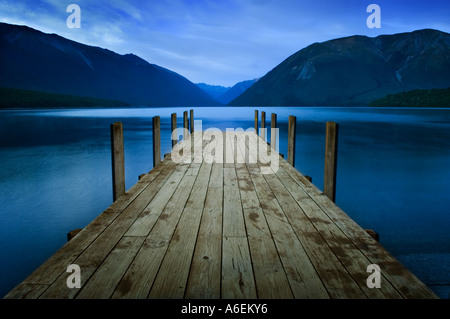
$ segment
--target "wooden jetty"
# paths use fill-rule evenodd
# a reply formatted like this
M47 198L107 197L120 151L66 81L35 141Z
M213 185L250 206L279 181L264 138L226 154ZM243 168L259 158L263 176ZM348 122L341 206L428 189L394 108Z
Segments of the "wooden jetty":
M254 131L217 132L213 131L194 131L192 111L190 131L185 113L184 121L185 137L180 143L174 143L172 153L155 160L155 167L126 192L120 184L114 191L115 202L69 241L26 279L11 291L5 298L66 298L95 299L99 298L156 299L160 298L215 299L273 299L368 299L438 298L432 291L388 252L366 231L359 226L334 203L333 171L335 171L335 142L332 133L338 131L332 123L327 143L331 147L326 170L331 171L328 195L318 189L293 166L295 141L289 140L288 160L284 159L273 147L275 140L268 145L263 137ZM121 170L123 158L120 152L112 156L118 164L112 164L117 185L122 183ZM79 267L79 288L71 286L73 275L70 264ZM291 117L289 126L290 140L295 132L295 118ZM155 154L159 152L159 132L153 142ZM117 149L123 149L123 141L112 140ZM121 128L113 125L112 132L120 135ZM153 121L154 129L159 130L159 118ZM255 130L258 130L258 113L255 117ZM261 124L265 126L265 113ZM172 128L176 121L176 116L172 120Z

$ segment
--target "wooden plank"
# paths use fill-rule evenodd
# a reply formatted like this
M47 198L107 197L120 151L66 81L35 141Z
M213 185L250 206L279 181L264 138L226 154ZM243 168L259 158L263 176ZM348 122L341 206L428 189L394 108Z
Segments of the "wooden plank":
M24 280L24 283L30 284L28 289L37 289L36 293L27 292L27 295L37 294L39 297L42 293L42 287L47 287L51 284L63 274L66 276L65 271L68 265L73 264L75 260L122 211L142 192L147 188L149 183L153 181L163 170L169 166L174 167L173 163L167 162L163 162L159 167L155 168L141 180L89 224L72 240L67 243ZM13 288L11 295L18 294Z
M336 191L336 184L337 162L338 133L338 125L334 122L326 122L326 135L325 158L324 185L324 194L330 198L335 203Z
M287 277L282 264L278 255L277 249L273 240L257 195L254 189L253 184L245 164L237 164L237 172L240 192L244 214L255 279L258 294L258 298L267 299L273 298L284 299L293 297Z
M26 282L23 282L19 284L5 296L4 295L4 299L37 299L47 288L48 290L48 285L44 284L34 284Z
M139 196L128 205L95 239L72 263L79 265L82 270L82 286L111 251L138 216L153 198L157 192L171 175L176 166L174 165L168 165ZM67 289L66 282L67 277L66 268L69 264L57 264L60 275L49 288L41 297L44 298L73 298L77 292L73 289ZM84 230L66 245L76 241L78 237L82 237Z
M222 244L222 249L223 253L222 258L222 277L221 294L223 299L256 299L257 295L256 290L247 239L244 237L223 237Z
M263 175L267 182L281 208L288 219L301 243L310 257L310 259L325 285L332 298L365 298L365 296L355 283L351 277L314 227L310 222L304 213L274 174ZM280 163L285 163L289 165L284 159L280 159Z
M116 122L111 125L111 147L112 169L113 193L113 201L115 201L121 196L125 193L125 168L124 153L123 130L123 126L121 122Z
M367 257L372 264L376 264L380 266L383 276L406 298L437 298L435 294L422 282L413 274L400 263L387 251L368 234L352 219L326 196L296 170L289 170L287 167L286 171L290 174L300 187L302 187L333 221L352 241ZM286 168L288 164L281 162L282 167Z
M256 193L257 197L261 199L259 204L262 209L272 236L275 243L292 291L295 298L304 299L319 299L330 298L314 267L286 217L280 213L282 210L266 181L262 176L260 168L256 165L247 165L247 172L239 170L237 176L247 178L247 183L241 186L241 190L250 189L248 177L253 182L253 188ZM256 198L250 201L246 200L243 204L244 209L249 205L256 206ZM255 140L249 140L249 142L255 142Z
M277 200L307 252L329 293L334 298L366 298L365 294L363 293L354 280L330 248L327 243L292 197L285 189L275 174L266 174L264 177L272 190Z
M203 163L198 175L190 196L171 241L167 252L162 263L149 295L149 298L169 298L178 299L184 297L188 276L196 241L206 196L207 190L207 184L209 180L212 165Z
M276 175L293 197L315 227L330 247L336 256L351 275L364 293L370 298L381 298L398 299L403 297L395 290L389 282L383 280L383 289L371 289L367 286L366 281L368 276L367 267L372 263L366 257L351 241L334 223L312 199L295 182L285 171L284 168L280 168Z
M100 266L96 270L89 280L81 289L76 298L83 299L103 299L110 298L114 291L119 281L122 277L144 241L145 237L122 237L122 238Z
M155 196L130 227L124 236L147 236L156 222L168 202L173 195L189 166L185 164L183 165L178 165L175 170L160 189Z
M170 200L136 256L123 278L120 282L112 298L142 299L147 298L162 261L166 253L187 201L190 195L196 176L185 175L179 185L174 196Z
M225 167L224 170L224 191L223 214L223 235L226 237L246 237L246 232L242 208L240 195L235 168Z
M222 213L223 187L208 187L200 228L193 258L186 291L185 298L190 299L216 299L220 298L221 269L222 241ZM210 186L212 180L211 175Z
M289 116L288 129L288 154L287 159L288 163L294 167L295 167L295 157L296 137L296 117L294 116Z

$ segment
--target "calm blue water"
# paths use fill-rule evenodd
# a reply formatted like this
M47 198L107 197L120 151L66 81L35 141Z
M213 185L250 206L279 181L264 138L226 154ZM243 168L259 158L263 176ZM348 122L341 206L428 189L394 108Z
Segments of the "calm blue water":
M277 112L280 131L280 152L287 154L287 120L289 115L297 115L297 137L296 166L303 174L312 176L315 185L322 190L325 136L325 123L330 120L339 123L339 138L337 192L336 203L363 227L376 230L380 235L380 242L442 298L449 298L450 291L450 109L383 109L361 108L257 108L266 112L268 124L271 112ZM0 111L0 296L4 295L64 244L68 231L85 226L112 203L110 139L110 124L117 120L124 123L126 184L127 189L136 183L138 176L152 168L151 117L157 115L161 116L162 138L162 154L170 152L170 114L176 111L181 128L183 111L191 108L159 109L123 109ZM214 127L221 129L253 127L254 108L225 108L195 108L195 118L203 121L203 129Z

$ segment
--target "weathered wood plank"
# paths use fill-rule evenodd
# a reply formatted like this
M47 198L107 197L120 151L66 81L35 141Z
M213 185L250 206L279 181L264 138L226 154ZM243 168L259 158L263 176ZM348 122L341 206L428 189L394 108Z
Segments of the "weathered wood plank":
M271 188L277 200L307 252L313 262L316 269L330 294L334 298L365 298L366 296L360 289L354 280L335 255L321 235L307 217L303 211L297 204L290 194L283 191L283 186L275 174L266 174L264 177Z
M162 261L165 255L172 237L191 192L196 176L185 175L177 188L176 195L171 198L155 225L146 239L143 245L118 286L112 298L142 299L147 298Z
M372 263L380 266L383 276L406 298L436 298L436 295L422 282L413 274L400 263L385 249L368 234L351 218L318 189L296 170L290 170L288 165L282 162L281 165L290 174L300 187L302 187L333 221L367 257Z
M237 164L237 173L245 220L255 279L259 298L265 299L272 298L293 298L288 280L282 264L278 255L278 252L268 226L257 195L245 164Z
M364 293L370 298L385 298L394 299L401 298L401 295L393 288L391 284L387 281L383 283L383 289L371 289L367 287L366 281L368 276L367 271L367 267L372 263L366 257L350 240L334 223L323 211L295 182L285 171L282 167L276 172L280 180L321 235L341 262L351 275Z
M126 231L152 199L157 192L177 167L174 165L168 165L139 196L128 205L95 239L72 263L79 265L83 272L81 283L82 287L92 274L118 242ZM65 270L69 264L59 264L54 265L61 275L55 281L41 297L44 298L73 298L77 292L73 289L67 289L66 280L68 275ZM77 241L78 238L82 238L83 233L87 230L83 230L71 241L67 245Z
M253 273L247 238L243 237L223 237L222 274L222 283L221 290L222 298L227 299L256 299L257 295Z
M119 281L122 277L144 241L145 237L123 237L116 246L108 255L104 262L98 267L89 280L81 289L75 298L84 299L103 299L110 298L114 291Z
M12 298L275 298L436 298L434 294L328 198L285 160L280 158L271 169L266 164L279 153L266 154L267 144L253 132L234 132L221 135L198 131L174 147L186 146L190 150L180 157L188 161L174 163L170 155L147 174L45 263L6 296ZM382 278L382 289L369 289L366 285L368 263L380 265ZM82 289L69 289L66 284L68 264L78 264L81 269ZM229 157L229 163L211 163L218 151L221 159ZM260 173L263 166L267 167L266 174Z
M208 187L203 214L190 272L185 298L190 299L216 299L220 298L221 269L222 241L222 213L223 187Z
M257 196L261 199L260 206L262 209L272 236L274 240L281 260L289 281L292 292L296 298L307 299L307 298L318 299L330 298L314 267L286 217L281 214L282 210L265 179L263 177L257 165L247 165L247 172L239 169L238 176L241 177L250 178ZM253 206L257 201L245 201ZM244 185L241 189L248 189L249 185ZM243 201L244 210L246 206ZM250 142L255 140L249 140Z
M194 185L190 196L171 241L167 252L162 262L161 267L158 273L149 295L149 298L169 298L178 299L184 297L188 276L196 241L206 196L208 183L212 165L203 163Z

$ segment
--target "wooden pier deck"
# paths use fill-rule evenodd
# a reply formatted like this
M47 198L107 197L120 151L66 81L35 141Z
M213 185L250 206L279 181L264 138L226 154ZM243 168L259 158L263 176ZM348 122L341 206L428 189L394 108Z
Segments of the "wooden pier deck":
M267 144L254 133L218 132L193 132L191 137L177 144L171 156L167 156L130 189L7 295L6 298L116 298L143 299L147 298L228 299L284 299L297 298L301 299L436 298L435 294L402 265L326 196L276 152L267 153ZM69 288L67 267L73 263L80 267L81 288ZM380 270L380 288L369 288L367 281L369 276L368 265L377 264Z

